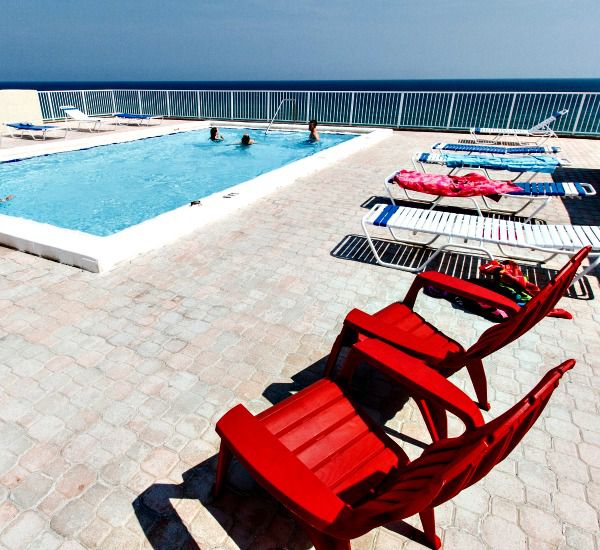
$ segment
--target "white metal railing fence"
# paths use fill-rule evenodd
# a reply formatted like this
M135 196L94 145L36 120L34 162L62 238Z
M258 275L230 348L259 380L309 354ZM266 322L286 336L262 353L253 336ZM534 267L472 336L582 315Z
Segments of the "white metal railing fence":
M292 99L296 101L284 102L275 119L280 122L305 121L314 118L323 123L346 125L458 130L474 127L529 128L562 108L569 108L569 114L556 122L553 127L558 134L600 136L600 92L513 92L361 91L207 90L116 90L101 90L38 91L44 120L49 121L65 118L60 106L73 105L90 115L108 115L119 112L159 115L176 118L201 118L246 121L270 121L283 99Z

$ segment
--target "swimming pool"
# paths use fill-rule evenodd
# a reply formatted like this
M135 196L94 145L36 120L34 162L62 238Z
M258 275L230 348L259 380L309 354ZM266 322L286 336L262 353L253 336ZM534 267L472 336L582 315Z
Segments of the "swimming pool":
M324 133L319 143L308 142L306 132L271 131L266 136L264 130L241 128L222 129L225 140L221 142L210 142L207 129L183 132L129 142L95 147L0 164L0 196L14 195L13 199L0 205L0 214L22 218L99 236L108 236L172 210L326 149L352 139L356 134ZM239 146L243 133L250 133L256 143L248 147Z

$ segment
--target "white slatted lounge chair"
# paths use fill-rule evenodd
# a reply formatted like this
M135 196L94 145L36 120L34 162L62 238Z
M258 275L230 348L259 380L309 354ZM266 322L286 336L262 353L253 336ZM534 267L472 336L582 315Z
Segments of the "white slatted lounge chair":
M590 266L583 271L580 276L584 275L600 263L600 226L560 225L533 225L524 223L474 215L458 214L391 205L377 204L362 219L363 230L376 260L380 265L413 272L421 271L446 248L456 248L480 252L493 260L493 255L485 245L497 245L503 256L529 261L546 261L558 254L573 255L584 246L592 246L590 257ZM396 241L427 246L442 236L447 238L447 242L437 249L430 257L417 267L402 266L383 261L369 233L369 227L378 227L387 228ZM547 258L539 260L529 257L521 257L504 252L504 246L540 251L551 255ZM407 231L413 234L422 233L434 236L428 242L420 242L398 237L397 231Z
M495 142L500 141L504 138L516 138L516 142L522 144L531 142L527 140L524 141L519 139L520 137L533 138L533 142L540 145L552 137L557 137L551 125L557 120L568 113L568 109L563 109L554 113L546 119L528 129L492 128L484 128L478 127L470 129L470 133L476 142L482 141L479 136L489 136L483 140Z
M477 171L482 173L489 179L500 179L489 174L489 170L510 172L516 174L511 181L516 181L527 173L531 174L526 181L530 180L538 173L553 173L557 168L571 165L567 159L546 155L525 155L519 156L515 155L493 156L482 154L416 152L411 159L414 169L427 173L426 165L436 165L448 168L448 175L457 174L460 170Z
M522 206L515 210L500 209L485 196L477 197L461 197L471 201L480 216L482 214L478 199L479 197L488 211L515 215L521 213L532 203L539 203L524 222L528 223L550 202L553 197L566 198L576 198L580 199L596 195L596 190L591 184L580 182L522 182L517 184L522 191L506 194L501 194L499 196L514 199L522 199ZM397 204L393 191L400 188L407 200L429 204L432 208L441 203L442 199L447 198L455 199L458 197L446 197L438 195L431 195L421 192L410 191L394 182L395 171L384 179L384 187L393 204ZM434 197L428 200L423 197Z
M546 146L540 145L518 146L487 145L467 143L444 143L440 142L435 144L430 148L435 151L458 152L463 152L468 154L475 153L480 153L496 155L508 155L513 154L517 155L538 154L558 154L562 149L558 146Z
M106 120L98 117L90 117L74 106L61 106L60 108L65 112L71 125L76 125L77 129L81 129L81 124L86 125L90 132L100 129L109 125Z

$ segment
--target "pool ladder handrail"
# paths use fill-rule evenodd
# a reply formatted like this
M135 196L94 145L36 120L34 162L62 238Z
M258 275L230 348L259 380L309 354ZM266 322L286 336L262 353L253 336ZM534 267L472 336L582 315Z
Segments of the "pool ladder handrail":
M265 136L267 134L274 122L274 121L278 114L281 108L284 103L289 101L293 103L294 103L295 107L293 115L294 116L293 120L296 121L297 119L297 102L295 98L285 98L280 101L280 102L276 110L274 115L271 120L265 132Z

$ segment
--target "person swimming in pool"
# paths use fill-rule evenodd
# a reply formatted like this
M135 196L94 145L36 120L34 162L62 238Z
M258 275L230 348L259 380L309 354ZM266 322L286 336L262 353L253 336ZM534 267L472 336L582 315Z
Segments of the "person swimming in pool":
M319 133L317 129L317 121L316 119L312 119L309 123L308 128L310 133L309 136L309 140L312 141L320 141L320 137Z
M224 137L220 134L219 135L219 131L217 127L211 127L210 130L210 137L209 139L214 142L219 141L223 141Z
M10 194L3 198L0 198L0 203L7 202L13 199L14 197L14 195Z
M244 134L242 137L241 141L241 145L243 146L247 146L255 143L253 139L252 140L249 134Z

